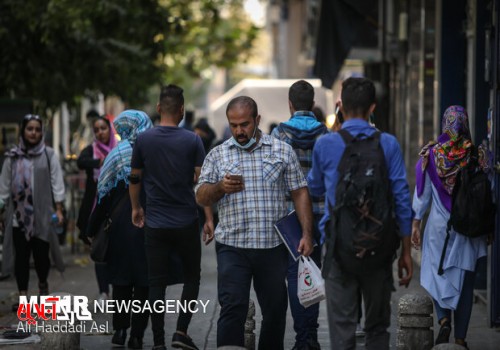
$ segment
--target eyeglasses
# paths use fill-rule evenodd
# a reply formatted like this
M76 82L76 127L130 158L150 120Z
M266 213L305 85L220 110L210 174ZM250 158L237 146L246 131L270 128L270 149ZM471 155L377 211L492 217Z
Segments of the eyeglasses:
M41 117L39 115L33 114L26 114L23 119L23 120L27 121L34 120L41 120Z

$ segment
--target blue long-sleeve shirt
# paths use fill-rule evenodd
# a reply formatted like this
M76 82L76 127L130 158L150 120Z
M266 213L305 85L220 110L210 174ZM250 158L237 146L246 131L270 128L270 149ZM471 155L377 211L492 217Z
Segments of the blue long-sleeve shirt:
M308 175L308 184L311 194L317 196L325 195L325 213L320 223L320 228L322 235L322 239L324 239L324 227L330 216L329 210L329 206L333 207L335 204L335 191L338 180L338 176L337 167L340 161L345 148L345 144L341 136L337 133L332 133L322 136L317 140L313 151L312 168ZM409 187L406 176L406 170L401 150L397 139L392 135L382 132L380 140L385 157L395 205L395 210L396 218L398 222L401 236L409 236L411 232L412 211ZM343 124L342 128L347 130L351 135L356 136L359 134L371 135L377 130L366 121L362 119L350 119Z

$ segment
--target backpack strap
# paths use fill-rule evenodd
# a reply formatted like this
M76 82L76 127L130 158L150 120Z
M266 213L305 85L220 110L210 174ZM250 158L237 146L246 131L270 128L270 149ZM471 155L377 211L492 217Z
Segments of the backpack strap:
M345 144L351 143L354 139L354 137L345 129L341 129L336 132L342 137L342 138Z
M446 236L442 252L438 269L438 275L442 276L444 272L443 268L444 260L448 243L449 242L451 226L449 222L448 225L446 233L447 233Z
M381 133L378 129L370 136L372 137L378 141L380 144Z
M348 131L344 129L340 129L340 130L336 132L341 136L345 144L351 143L353 141L363 135L367 137L372 137L380 143L381 133L378 129L371 135L367 135L363 133L358 134L356 137L352 136Z
M475 166L479 165L478 164L478 160L479 156L477 147L473 145L472 144L471 149L470 162Z

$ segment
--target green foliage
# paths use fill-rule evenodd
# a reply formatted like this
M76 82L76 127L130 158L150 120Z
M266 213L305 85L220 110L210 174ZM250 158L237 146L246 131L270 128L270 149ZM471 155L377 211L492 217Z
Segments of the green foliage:
M245 59L257 34L257 28L250 23L243 13L241 0L202 0L198 1L180 0L1 0L0 5L0 96L23 98L32 98L45 108L58 106L63 100L74 104L80 96L100 91L107 95L117 95L132 104L144 101L152 85L165 83L190 84L206 74L211 66L231 67L237 62Z

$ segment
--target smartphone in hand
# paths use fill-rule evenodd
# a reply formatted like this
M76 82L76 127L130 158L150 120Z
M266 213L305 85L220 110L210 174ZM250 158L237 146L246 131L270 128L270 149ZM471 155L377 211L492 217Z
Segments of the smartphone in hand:
M341 125L344 121L343 114L341 110L340 109L340 105L338 104L337 103L335 111L335 115L336 115L339 122Z
M231 180L240 181L238 182L243 183L243 177L242 175L238 175L230 174L229 176Z

